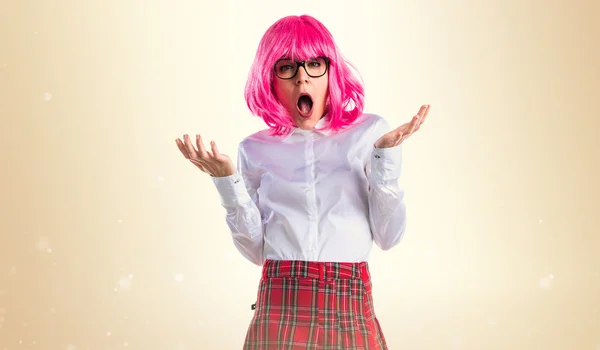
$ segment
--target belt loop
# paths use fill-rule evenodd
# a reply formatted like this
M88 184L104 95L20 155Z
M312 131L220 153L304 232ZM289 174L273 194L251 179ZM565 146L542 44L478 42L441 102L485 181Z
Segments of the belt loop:
M263 263L262 270L262 277L263 279L267 279L268 277L268 270L270 263L270 261L269 260L265 260Z
M322 280L324 279L325 275L325 265L324 263L320 263L318 264L319 268L319 279Z
M367 262L363 262L361 265L361 267L359 270L360 277L358 277L364 281L364 282L368 282L370 278L369 279L370 275L368 268L368 264Z

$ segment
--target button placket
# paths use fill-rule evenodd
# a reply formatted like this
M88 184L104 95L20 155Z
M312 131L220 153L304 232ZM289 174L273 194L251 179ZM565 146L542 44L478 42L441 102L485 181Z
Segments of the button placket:
M309 212L308 217L310 221L311 231L310 245L309 250L314 260L316 257L316 246L318 237L317 218L317 196L315 187L316 177L315 160L314 135L311 134L308 139L309 149L309 157L308 161L310 165L309 168L309 200L310 204L308 207Z

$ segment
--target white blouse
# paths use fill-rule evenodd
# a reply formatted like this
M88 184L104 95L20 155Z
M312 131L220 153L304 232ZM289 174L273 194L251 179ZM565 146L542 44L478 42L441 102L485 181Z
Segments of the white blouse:
M372 114L363 114L352 126L339 132L295 129L286 136L270 136L267 129L248 136L239 144L237 164L238 173L225 177L212 177L226 212L226 219L235 245L242 255L257 265L262 265L265 259L341 262L360 262L368 260L373 242L383 250L387 250L398 244L404 234L406 226L406 208L403 189L397 184L401 173L402 154L401 146L382 149L375 148L374 143L391 128L382 117ZM326 121L323 117L314 129L322 127Z

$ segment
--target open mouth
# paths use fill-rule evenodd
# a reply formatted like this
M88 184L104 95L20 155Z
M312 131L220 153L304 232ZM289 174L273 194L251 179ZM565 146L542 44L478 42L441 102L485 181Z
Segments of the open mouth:
M297 108L300 115L305 118L309 118L311 116L313 108L313 101L310 95L306 93L304 93L299 96L297 103Z

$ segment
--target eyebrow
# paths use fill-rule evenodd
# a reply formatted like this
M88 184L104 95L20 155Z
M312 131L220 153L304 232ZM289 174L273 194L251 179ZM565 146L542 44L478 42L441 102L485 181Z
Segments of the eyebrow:
M316 56L303 59L305 60L299 61L294 60L287 56L282 56L284 57L280 57L276 62L276 63L280 61L284 61L285 60L295 62L305 62L317 59L318 58L322 56Z

